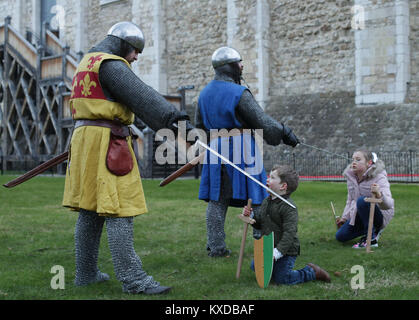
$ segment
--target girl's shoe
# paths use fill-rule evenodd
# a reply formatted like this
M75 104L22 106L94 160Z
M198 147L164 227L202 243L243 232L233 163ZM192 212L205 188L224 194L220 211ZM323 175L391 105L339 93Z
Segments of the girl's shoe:
M363 237L358 243L352 246L352 248L357 249L362 249L367 247L367 242L365 237ZM378 242L376 237L375 239L371 240L371 247L378 247Z

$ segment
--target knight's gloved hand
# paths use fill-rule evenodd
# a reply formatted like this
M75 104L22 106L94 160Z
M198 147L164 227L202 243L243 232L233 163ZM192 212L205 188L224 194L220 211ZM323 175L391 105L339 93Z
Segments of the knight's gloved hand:
M186 137L190 131L196 128L191 124L189 117L186 113L182 111L179 114L173 115L169 121L170 124L168 128L174 131L175 136L177 136L179 128L181 127L185 129L186 129Z
M196 129L195 126L194 126L189 122L191 121L186 121L186 135L188 135L190 131Z
M283 255L276 247L275 249L274 247L273 254L275 261L283 257Z
M298 138L295 135L290 128L283 124L282 124L283 126L284 134L282 139L284 143L285 144L293 147L297 146L297 145L299 142Z

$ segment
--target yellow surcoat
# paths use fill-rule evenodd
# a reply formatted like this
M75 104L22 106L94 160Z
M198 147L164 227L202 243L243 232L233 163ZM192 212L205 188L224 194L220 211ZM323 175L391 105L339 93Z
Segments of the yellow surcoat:
M76 210L83 209L96 212L100 215L116 217L128 217L146 213L147 209L139 170L131 144L131 137L128 137L128 143L134 164L132 171L124 176L116 176L109 171L106 166L106 157L110 136L110 128L95 126L82 126L75 129L71 139L69 160L66 173L63 206ZM73 119L104 119L111 120L118 118L123 124L132 124L134 120L134 115L125 105L107 100L100 85L99 78L99 69L102 62L108 59L121 60L130 66L126 60L118 56L96 52L87 54L80 63L73 79L73 86L70 104Z

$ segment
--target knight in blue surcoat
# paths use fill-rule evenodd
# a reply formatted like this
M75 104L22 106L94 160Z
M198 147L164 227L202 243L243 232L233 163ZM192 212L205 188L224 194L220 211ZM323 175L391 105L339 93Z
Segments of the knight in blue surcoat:
M266 184L267 175L263 163L263 140L270 145L278 145L282 142L287 145L294 147L300 142L291 129L284 124L277 121L263 111L253 96L248 87L241 85L243 65L241 56L238 51L230 47L220 47L212 54L212 65L215 71L215 77L200 93L195 114L195 127L205 130L209 139L208 143L210 147L248 173L263 184ZM225 257L230 255L230 250L226 248L224 226L228 207L242 207L246 204L248 199L252 199L253 211L256 215L261 202L269 195L266 190L246 176L211 153L207 152L202 169L199 193L199 199L209 202L206 211L207 239L207 248L209 257ZM254 237L258 238L258 231L254 229Z

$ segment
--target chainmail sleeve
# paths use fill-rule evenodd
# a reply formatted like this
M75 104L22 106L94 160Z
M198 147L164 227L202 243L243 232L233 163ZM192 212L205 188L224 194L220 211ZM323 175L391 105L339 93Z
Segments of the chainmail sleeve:
M99 72L99 78L101 85L104 90L106 95L115 100L125 105L141 120L154 131L164 128L172 129L176 131L174 124L181 120L187 120L187 130L193 128L189 122L189 116L184 112L180 112L159 93L151 87L147 85L135 75L133 71L124 63L118 60L108 60L102 63Z
M245 90L242 95L238 105L236 108L236 115L238 119L242 124L245 128L258 129L263 129L263 137L266 142L270 145L276 145L280 144L284 134L284 126L280 123L264 112L263 110L256 101L250 91Z

